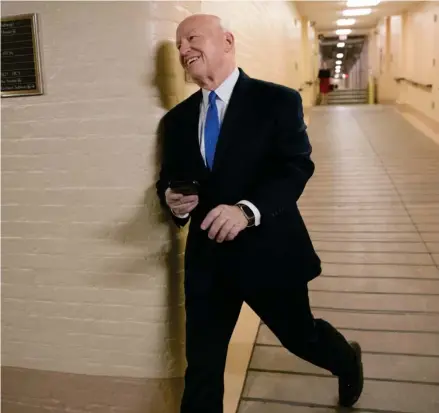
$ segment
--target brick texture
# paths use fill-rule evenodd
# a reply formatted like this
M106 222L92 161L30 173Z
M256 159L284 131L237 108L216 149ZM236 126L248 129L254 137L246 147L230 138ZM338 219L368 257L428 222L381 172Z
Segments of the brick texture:
M238 63L250 75L297 88L310 77L301 67L301 21L290 2L13 2L2 2L2 16L38 12L45 94L41 96L2 99L2 293L3 305L2 364L8 367L86 375L159 379L182 378L184 367L181 253L182 235L174 232L166 222L158 206L154 186L158 171L156 131L159 119L165 112L163 94L174 103L194 90L194 86L180 83L181 69L174 66L162 71L156 56L159 48L173 39L178 22L193 12L217 13L228 22L237 39ZM159 79L164 77L177 84L183 94L160 90Z
M160 213L154 189L157 172L157 151L156 130L159 119L165 111L160 102L160 93L154 85L156 67L155 54L161 42L173 36L178 21L197 9L197 3L102 2L10 2L3 5L3 15L31 12L39 12L45 95L40 97L3 99L2 106L3 168L3 363L10 366L88 374L140 377L166 377L181 376L183 371L182 350L173 355L169 349L182 348L181 319L171 320L169 308L181 305L179 276L170 273L168 262L175 254L169 228ZM174 286L170 286L168 280L173 275Z

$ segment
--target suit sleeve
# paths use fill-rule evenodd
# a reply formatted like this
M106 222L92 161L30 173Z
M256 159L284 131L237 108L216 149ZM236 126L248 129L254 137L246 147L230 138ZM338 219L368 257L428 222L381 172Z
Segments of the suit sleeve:
M312 148L306 130L303 114L302 100L299 93L291 90L282 97L282 103L276 113L275 129L273 133L273 143L271 149L271 162L266 174L261 182L257 183L253 195L249 200L259 209L261 216L261 224L295 206L303 192L308 181L314 173L315 166L311 158Z
M159 148L158 152L160 157L160 167L159 178L156 184L156 191L162 207L169 215L178 227L183 227L189 221L190 217L188 216L181 218L173 214L166 202L165 193L173 176L177 176L175 169L177 164L176 162L175 155L179 151L173 146L172 139L172 126L170 119L165 116L161 121L158 130L158 143Z

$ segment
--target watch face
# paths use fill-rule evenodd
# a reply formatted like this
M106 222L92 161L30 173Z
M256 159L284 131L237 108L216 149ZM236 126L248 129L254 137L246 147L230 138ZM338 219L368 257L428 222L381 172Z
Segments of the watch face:
M241 208L242 208L247 217L251 217L252 213L251 214L251 209L246 205L241 204Z
M246 205L240 204L241 207L246 217L249 222L249 224L252 224L254 222L255 218L255 217L252 210Z

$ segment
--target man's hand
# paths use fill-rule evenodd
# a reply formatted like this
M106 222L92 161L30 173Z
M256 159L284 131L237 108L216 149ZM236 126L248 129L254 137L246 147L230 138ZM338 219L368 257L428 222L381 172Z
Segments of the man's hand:
M227 205L219 205L208 213L208 214L201 224L201 228L204 230L210 229L208 235L210 239L216 239L216 241L220 243L225 240L232 241L241 231L247 227L248 221L239 207Z
M165 193L166 203L171 209L175 215L184 215L190 213L198 204L199 200L198 195L189 195L185 196L181 194L175 192L168 188Z

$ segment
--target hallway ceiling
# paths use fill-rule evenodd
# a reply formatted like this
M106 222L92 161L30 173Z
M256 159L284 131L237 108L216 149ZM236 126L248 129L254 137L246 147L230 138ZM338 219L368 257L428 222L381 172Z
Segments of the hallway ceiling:
M324 39L320 39L320 51L323 59L329 66L327 68L334 69L336 60L342 60L342 66L344 72L348 72L356 61L360 54L366 37L361 35L356 36L349 36L348 40L345 41L345 46L342 48L337 48L336 45L339 41L337 36L333 37L325 37ZM341 52L345 55L341 58L337 59L336 55Z
M342 73L348 73L357 60L362 50L365 41L369 32L386 16L397 15L419 3L419 1L401 1L381 0L375 5L358 5L359 0L353 0L358 4L354 7L348 7L348 1L333 1L329 0L325 1L300 0L295 3L300 14L314 23L314 28L319 36L320 52L323 60L327 63L332 75L336 77L335 68L338 64ZM371 13L366 15L358 16L347 16L343 14L343 10L357 10L366 8L371 9ZM341 40L336 32L337 29L352 29L345 40ZM339 26L336 21L340 19L355 19L354 25ZM342 53L341 57L337 57L337 53ZM368 1L374 4L374 1L370 0ZM337 45L340 41L343 45Z
M387 16L398 14L420 2L418 1L399 1L383 0L376 6L372 7L372 13L365 16L352 16L356 21L353 26L337 26L336 20L350 18L352 17L343 16L342 11L348 9L346 1L333 1L329 0L325 1L299 0L296 4L298 11L303 17L307 17L310 21L315 22L315 28L317 32L326 36L335 36L335 30L338 29L348 28L352 29L352 35L362 35L367 34L370 29L376 26L379 20Z

